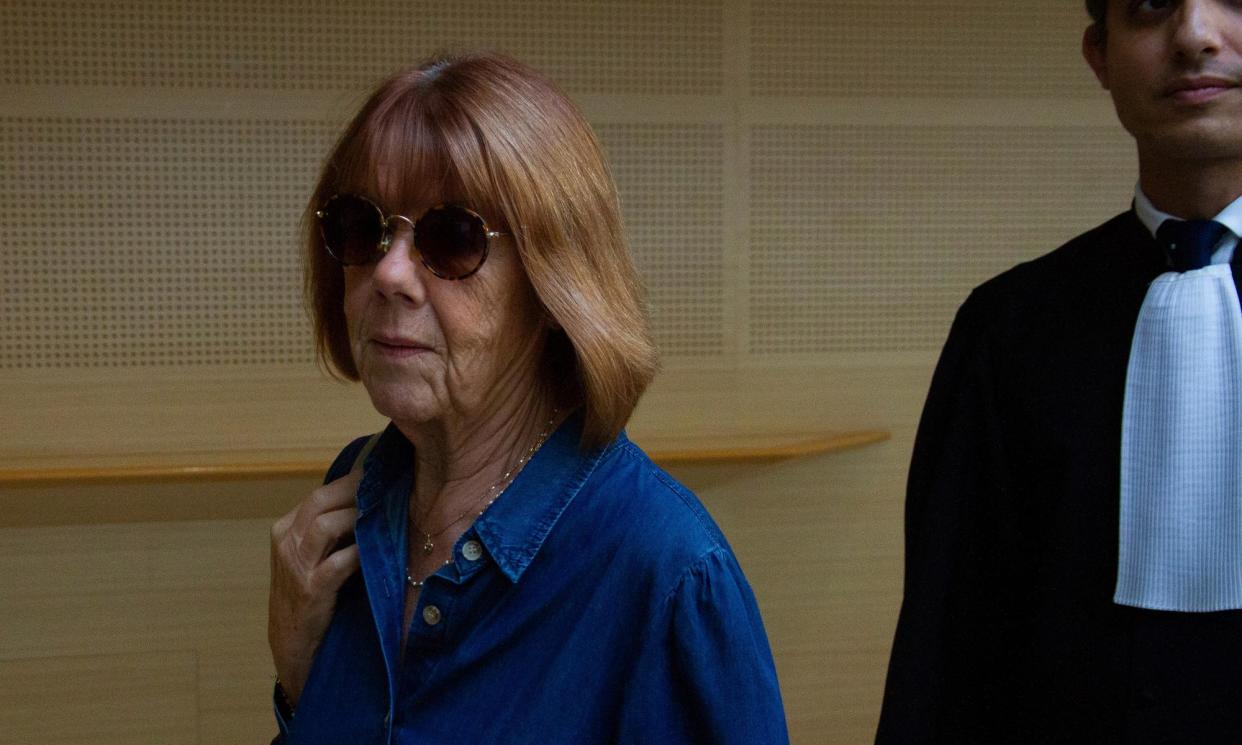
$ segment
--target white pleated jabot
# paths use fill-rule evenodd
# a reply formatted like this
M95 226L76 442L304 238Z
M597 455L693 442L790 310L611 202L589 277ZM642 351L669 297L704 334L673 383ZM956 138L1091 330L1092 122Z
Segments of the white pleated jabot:
M1217 219L1232 231L1220 243L1210 266L1182 273L1168 271L1152 282L1140 311L1132 343L1126 379L1122 433L1118 579L1113 600L1119 604L1166 611L1197 612L1242 609L1242 308L1228 262L1236 246L1242 213L1241 198ZM1157 212L1139 191L1135 211L1152 232L1168 215Z

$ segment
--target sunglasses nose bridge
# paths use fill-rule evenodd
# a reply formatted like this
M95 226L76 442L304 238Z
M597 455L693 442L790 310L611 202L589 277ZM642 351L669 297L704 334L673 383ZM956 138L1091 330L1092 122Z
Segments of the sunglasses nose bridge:
M408 218L402 215L394 214L385 218L383 224L383 233L381 237L379 247L382 252L386 254L390 249L396 238L397 231L402 229L402 224L409 227L411 244L413 243L414 223Z

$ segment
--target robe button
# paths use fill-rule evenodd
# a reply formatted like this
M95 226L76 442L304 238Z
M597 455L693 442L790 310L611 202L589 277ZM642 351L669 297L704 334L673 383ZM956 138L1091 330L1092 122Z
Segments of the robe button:
M422 617L425 623L430 626L436 626L442 619L442 614L438 607L434 605L428 605L423 608Z
M482 555L482 548L479 542L474 540L469 540L462 545L461 552L462 556L467 560L473 562L478 561Z

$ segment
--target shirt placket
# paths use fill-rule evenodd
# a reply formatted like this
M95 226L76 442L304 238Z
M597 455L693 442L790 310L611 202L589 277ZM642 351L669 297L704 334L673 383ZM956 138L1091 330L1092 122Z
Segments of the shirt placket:
M405 717L418 710L418 702L422 692L433 686L437 669L451 655L457 641L468 627L470 586L469 581L490 562L472 527L459 540L454 549L453 561L428 578L421 591L407 636L404 660L399 671L393 729L400 729L406 724Z
M393 580L399 567L390 558L393 554L393 536L385 529L389 521L384 519L383 511L376 502L368 500L366 504L360 503L359 513L355 527L355 534L359 550L366 589L374 620L388 679L388 714L383 718L388 742L392 742L391 720L396 696L392 694L400 642L400 617L403 588Z

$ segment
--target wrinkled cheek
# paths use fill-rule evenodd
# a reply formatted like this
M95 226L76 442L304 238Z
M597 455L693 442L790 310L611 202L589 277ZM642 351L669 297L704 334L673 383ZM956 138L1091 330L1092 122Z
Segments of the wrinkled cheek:
M349 344L352 356L356 369L361 373L366 363L364 352L364 344L358 329L357 325L351 322L347 322L347 326L349 337Z
M346 303L344 309L345 325L348 336L349 346L355 367L361 371L364 361L363 351L364 341L361 330L363 311L352 309L348 301L350 296L346 293Z

